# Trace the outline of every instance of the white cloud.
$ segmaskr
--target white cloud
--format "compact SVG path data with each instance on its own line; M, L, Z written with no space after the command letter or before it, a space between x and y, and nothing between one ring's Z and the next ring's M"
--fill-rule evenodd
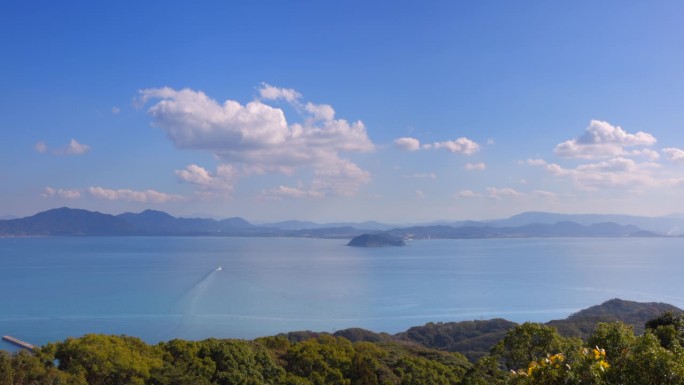
M320 198L324 195L312 191L308 191L304 189L284 186L281 185L277 188L266 191L264 195L273 197L292 198Z
M71 139L68 145L64 147L55 149L50 152L55 155L81 155L86 153L90 151L90 146L80 143L76 139ZM42 141L35 143L34 148L38 153L47 153L49 149L48 145L45 142Z
M259 93L261 98L267 100L275 100L282 99L289 102L293 102L301 98L302 95L293 89L280 88L272 86L266 83L262 83L259 89Z
M46 143L42 141L35 143L34 148L35 150L40 153L45 153L48 151L48 147Z
M69 155L79 155L87 153L90 149L90 146L77 142L75 139L71 139L70 143L69 144L66 148L62 150L64 154Z
M486 168L486 164L481 162L479 163L466 163L464 167L467 170L485 170Z
M215 179L207 170L201 167L194 164L190 164L192 165L187 166L185 170L176 170L175 172L179 179L185 182L200 185L210 185Z
M437 177L437 175L433 172L429 172L431 173L417 173L406 175L405 175L402 177L409 178L419 178L436 179Z
M136 191L128 189L120 189L116 190L99 187L89 187L86 191L91 196L98 199L144 203L159 203L174 202L186 200L186 198L180 195L168 194L149 189L144 191Z
M122 110L119 107L115 106L113 106L111 112L112 110L112 114L116 115L117 114Z
M461 190L454 195L455 198L471 198L480 197L481 195L482 194L469 190Z
M416 198L420 199L424 199L426 198L426 194L421 190L416 190L415 193Z
M229 100L221 105L201 92L185 89L178 91L167 87L156 89L148 89L140 91L140 99L143 103L151 99L161 99L158 103L149 108L148 113L154 117L154 125L164 130L175 145L181 148L219 151L226 150L255 149L282 144L291 136L283 111L269 106L257 101L250 102L244 106L237 102Z
M660 154L657 151L646 148L639 150L635 150L628 152L628 155L638 157L642 157L652 161L658 160L660 158Z
M312 115L315 120L333 121L335 112L331 105L323 104L318 105L308 102L303 108Z
M522 161L518 163L523 163L532 166L543 166L547 164L547 162L543 159L535 159L529 158L525 161Z
M411 151L416 151L420 149L420 141L417 139L409 137L403 137L395 140L394 143L399 147L404 150Z
M478 151L479 151L480 147L477 143L465 137L462 137L455 140L449 141L438 142L431 144L435 149L439 149L443 148L453 153L461 153L466 155L470 155Z
M521 197L525 195L511 188L497 188L489 187L485 190L487 190L487 196L492 199L498 200L502 200L504 198L516 198Z
M81 192L78 190L61 189L57 189L50 187L46 187L42 195L45 197L51 197L56 196L62 198L72 199L76 199L81 197Z
M632 159L620 157L616 157L600 162L583 164L573 168L564 168L557 164L548 164L545 170L554 175L560 177L568 177L579 187L588 190L594 190L608 188L618 188L632 190L648 187L659 187L670 186L675 183L672 179L666 178L658 178L653 172L661 167L658 163L646 162L637 163Z
M548 191L542 190L533 190L530 194L536 197L549 199L553 199L557 198L557 194Z
M362 121L350 122L343 119L334 119L334 111L330 105L300 104L301 95L292 89L282 89L264 84L260 90L261 98L268 100L283 99L294 104L298 111L308 114L302 123L288 124L283 110L269 106L258 100L242 105L236 101L228 100L221 104L201 92L188 89L178 90L163 88L141 90L139 99L142 104L151 100L157 100L148 110L155 126L163 129L178 148L207 150L212 152L225 164L230 164L240 171L241 176L258 173L279 173L292 174L302 167L314 169L314 177L311 188L318 192L325 191L325 195L347 195L356 190L360 184L370 182L370 175L351 162L340 157L341 152L369 152L375 148L367 135L366 129ZM192 176L181 173L185 178Z
M565 169L559 165L554 163L546 164L545 168L548 172L554 175L559 176L563 176L567 175L571 172L570 171Z
M331 164L322 165L316 169L314 178L309 189L316 194L350 196L355 194L360 185L370 182L371 178L370 173L361 169L355 164L346 160L340 159L337 164L329 163Z
M638 146L650 146L656 144L656 139L650 134L640 131L634 134L628 133L618 126L614 126L604 121L592 120L583 135L571 140L566 141L557 145L554 152L561 157L591 159L603 157L610 157L626 155L625 147Z
M217 171L213 174L204 168L194 164L190 164L183 170L176 170L175 173L180 181L198 186L205 192L231 193L234 189L235 180L240 176L238 171L234 166L227 164L222 164L217 167Z
M426 150L435 149L445 149L450 152L455 153L461 153L467 155L471 155L479 150L480 148L479 144L467 138L463 137L450 141L445 141L422 145L418 139L410 137L403 137L395 140L394 143L401 148L408 151L416 151L420 149Z
M684 150L679 148L669 147L670 148L665 148L661 151L669 161L676 162L684 162Z

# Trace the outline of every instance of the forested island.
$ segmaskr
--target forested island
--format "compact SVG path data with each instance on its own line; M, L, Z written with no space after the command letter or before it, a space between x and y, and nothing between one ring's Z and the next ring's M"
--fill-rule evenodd
M174 340L151 345L134 337L91 334L45 345L30 352L25 350L12 354L0 350L0 384L79 384L102 385L138 384L297 384L301 385L404 384L522 385L531 384L684 384L684 317L681 310L670 305L657 303L639 303L615 299L579 312L566 319L545 324L531 323L517 324L503 320L432 323L394 335L358 329L348 329L334 333L296 332L252 340L210 339L199 341Z
M348 246L357 247L376 247L399 246L405 246L405 241L401 237L395 236L385 233L376 233L374 234L363 234L355 237L349 241Z

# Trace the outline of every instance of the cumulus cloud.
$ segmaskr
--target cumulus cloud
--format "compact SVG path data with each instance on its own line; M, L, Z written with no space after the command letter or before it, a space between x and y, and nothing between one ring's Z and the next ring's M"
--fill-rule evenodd
M416 151L420 149L426 150L435 149L444 149L453 153L461 153L467 155L471 155L480 150L480 145L470 139L463 137L450 141L446 141L423 144L422 145L418 139L410 137L403 137L395 140L394 143L400 148L407 151Z
M359 186L369 182L371 178L370 173L360 168L355 164L346 160L340 159L337 164L331 163L317 168L310 189L317 194L350 196L355 194Z
M420 141L417 139L409 137L403 137L395 140L394 143L400 148L407 151L416 151L420 149Z
M42 141L38 141L34 146L35 151L36 151L40 153L45 153L48 151L48 147L46 143Z
M81 197L81 192L78 190L61 189L57 189L50 187L46 187L43 192L43 197L52 197L54 196L62 198L71 199L76 199Z
M185 197L178 195L164 193L149 189L144 191L137 191L129 189L118 189L116 190L99 187L89 187L86 191L90 196L99 199L143 203L162 203L182 201L186 199Z
M648 187L660 187L673 185L673 180L666 178L657 178L653 172L661 167L658 163L648 162L644 162L638 163L632 159L620 157L610 159L594 163L582 164L574 168L565 168L557 164L548 164L545 168L551 174L560 177L569 177L579 187L588 190L594 190L604 188L621 188L633 190Z
M180 195L168 194L149 189L144 191L137 191L129 189L118 189L116 190L99 187L90 187L86 189L59 189L51 187L45 187L42 193L43 197L56 197L70 199L77 199L86 196L99 199L145 203L160 203L184 201L186 198Z
M485 190L487 191L487 196L491 199L497 200L501 200L504 198L514 198L521 197L525 195L512 188L497 188L489 187Z
M294 198L320 198L324 196L320 193L316 192L299 188L289 187L281 185L277 188L266 191L264 195L273 197Z
M544 166L548 163L543 159L536 159L528 158L528 159L524 161L521 161L518 163L525 164L532 166Z
M331 121L334 119L335 112L331 105L323 104L314 104L309 102L303 107L307 112L311 114L314 120Z
M231 165L227 164L218 165L216 172L212 173L200 166L192 164L183 169L174 171L180 181L198 186L205 192L222 193L231 193L234 189L235 180L239 177L239 171Z
M64 154L69 155L79 155L87 153L90 150L90 146L77 142L75 139L71 139L71 140L68 146L62 150Z
M289 102L293 102L301 98L303 96L293 89L280 88L270 85L266 83L262 83L259 89L259 93L261 98L267 100L275 100L282 99Z
M90 151L90 146L80 143L76 139L71 139L68 145L64 147L55 149L50 152L54 155L81 155L86 153ZM35 143L34 148L38 153L46 153L50 150L48 146L45 142L42 141Z
M684 162L684 150L679 148L669 147L670 148L665 148L661 151L669 161L676 162Z
M619 126L614 126L607 122L596 120L592 120L582 135L577 138L563 142L557 145L554 152L561 157L591 159L605 157L624 156L626 153L625 147L640 146L653 146L656 142L655 137L648 133L640 131L634 134L628 133Z
M479 163L466 163L464 167L467 170L476 170L478 171L487 169L486 168L486 164L481 162Z
M439 149L443 148L453 153L461 153L466 155L470 155L478 151L479 151L480 147L477 143L465 137L462 137L455 140L449 141L438 142L431 144L435 149Z
M455 198L472 198L479 197L482 195L479 193L477 193L471 190L461 190L454 195Z
M241 177L252 174L269 173L279 173L292 174L302 167L314 169L314 177L309 190L330 195L347 195L357 190L360 184L370 182L370 174L348 160L341 158L342 152L368 152L374 150L374 146L368 137L365 126L361 121L352 122L342 119L335 119L335 112L331 106L300 102L302 95L291 89L284 89L263 84L259 91L262 100L284 100L293 104L304 117L303 122L289 124L282 109L272 107L257 99L244 105L231 100L220 103L201 92L188 89L176 90L168 87L140 90L139 102L143 105L152 100L156 101L147 111L153 118L153 125L165 131L170 140L179 148L206 150L215 154L223 164L229 164L238 169ZM189 169L176 174L181 178L190 179L202 177L201 172Z
M436 179L437 177L437 175L433 172L429 172L431 173L417 173L405 175L402 177L409 178L419 178Z
M646 148L645 149L637 150L633 150L628 152L628 155L636 157L642 157L652 161L658 160L660 158L660 154L657 151Z

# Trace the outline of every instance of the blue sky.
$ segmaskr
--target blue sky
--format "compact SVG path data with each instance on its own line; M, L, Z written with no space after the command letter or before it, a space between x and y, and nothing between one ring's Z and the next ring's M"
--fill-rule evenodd
M679 211L684 192L684 26L681 22L684 5L677 1L642 2L632 1L563 2L533 1L322 2L318 1L202 2L34 2L5 1L0 4L0 134L0 215L24 216L55 207L68 206L115 213L151 208L182 216L244 217L255 222L298 218L317 221L378 220L390 222L499 218L530 210L576 213L592 212L662 215Z

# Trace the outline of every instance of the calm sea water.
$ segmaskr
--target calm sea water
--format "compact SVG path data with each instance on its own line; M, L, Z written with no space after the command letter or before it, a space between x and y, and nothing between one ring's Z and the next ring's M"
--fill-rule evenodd
M645 238L436 240L411 242L408 247L371 249L347 248L342 240L265 238L153 237L59 237L0 239L0 335L9 334L37 345L87 333L129 334L153 343L174 338L199 339L210 337L251 338L296 330L334 331L352 326L393 333L432 321L453 321L501 317L520 322L563 318L576 311L616 297L635 301L661 301L684 307L684 239ZM0 348L11 349L4 342Z

